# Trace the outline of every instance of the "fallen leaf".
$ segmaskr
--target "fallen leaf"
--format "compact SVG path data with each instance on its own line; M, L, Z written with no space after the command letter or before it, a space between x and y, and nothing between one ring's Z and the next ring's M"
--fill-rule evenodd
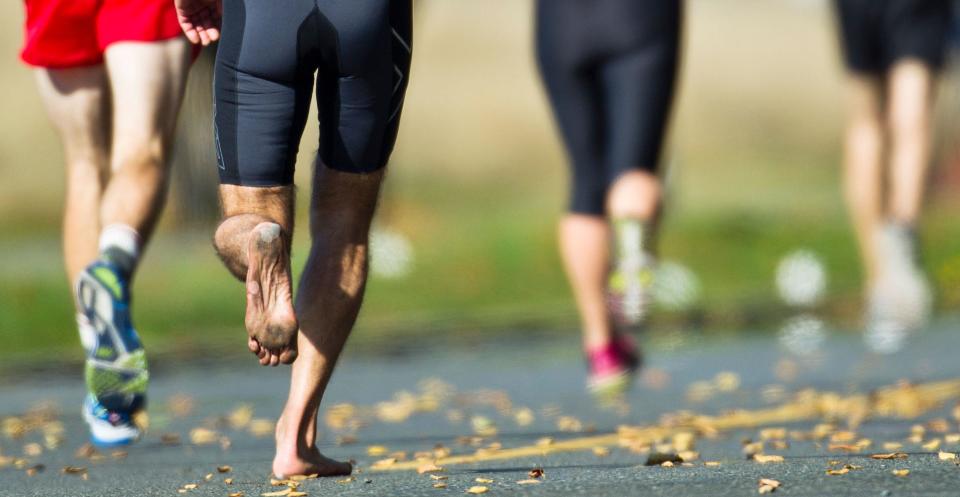
M432 463L428 463L420 466L416 469L418 474L430 473L443 472L444 470L443 468Z
M835 469L828 469L826 472L827 475L842 475L846 474L850 472L849 468L843 467L845 468Z
M247 427L252 420L253 412L253 407L248 404L241 404L234 409L228 416L228 422L231 428L235 430L241 430Z
M36 464L25 469L26 475L30 477L34 476L39 473L44 471L47 468L42 464Z
M677 454L684 462L690 462L695 461L699 459L699 453L695 451L688 450L686 451L682 451Z
M942 442L940 438L935 438L922 445L925 450L932 451L936 450L940 448Z
M198 488L200 486L197 484L192 483L190 484L185 484L182 489L191 490Z
M535 445L542 447L551 446L554 442L554 438L552 437L542 437L536 441Z
M878 454L874 454L870 456L873 459L884 460L901 459L905 459L909 456L907 454L900 452L892 452L894 453Z
M367 454L372 457L379 457L387 454L390 450L386 447L381 445L375 445L367 447Z
M738 374L731 372L719 372L714 379L714 383L717 389L722 392L731 392L737 390L741 383L740 377Z
M766 494L771 493L775 491L781 486L780 482L776 480L764 478L759 480L758 493L761 494Z
M524 485L538 484L542 482L541 481L536 479L526 479L524 480L520 480L516 482L517 484Z
M955 434L948 434L944 436L944 442L950 444L956 444L960 443L960 434L953 433Z
M666 461L661 464L661 467L674 467L675 465L675 463L671 461Z
M279 491L264 493L261 494L262 497L281 497L289 495L293 490L292 488L288 487Z
M244 493L239 491L237 492L230 493L229 492L228 497L243 497L244 495Z
M691 432L685 431L674 434L671 442L674 450L678 452L694 450L695 446L695 435Z
M117 449L119 450L113 450L110 454L112 458L117 459L122 459L127 457L129 453L125 450L121 450Z
M347 484L356 481L356 478L353 476L349 476L349 477L341 479L336 480L336 483L343 484Z
M261 438L274 435L275 427L274 422L268 419L253 419L249 425L249 431L254 437Z
M477 483L487 484L492 483L495 481L493 480L488 478L478 477L473 480Z
M165 433L160 436L160 440L163 445L180 445L181 441L180 435L175 433Z
M438 489L443 489L447 488L447 484L442 482L438 482L433 484L432 487Z
M219 434L215 431L202 427L200 428L195 428L189 432L189 437L192 444L199 445L208 445L217 442L219 438Z
M82 474L87 472L87 468L83 467L73 466L66 466L61 470L65 474Z
M214 476L213 473L208 473L210 474L205 475L204 479L207 481L208 481L212 480Z
M309 495L305 492L299 491L292 491L286 495L288 496L286 497L306 497Z
M603 447L594 447L592 450L594 455L598 457L604 457L609 456L610 452L609 448Z
M883 444L883 448L886 450L892 451L896 451L902 448L904 444L897 442L887 442Z
M225 478L224 481L224 483L228 485L232 485L234 481L234 479L232 478Z
M381 468L388 467L393 465L397 462L397 458L387 458L376 461L372 465L373 468Z
M521 427L525 427L533 423L535 419L534 412L528 408L525 407L517 409L514 413L514 419L516 424Z
M956 460L957 458L957 453L947 452L941 450L940 452L939 450L938 456L939 460Z
M705 466L710 467L716 467L720 466L721 463L718 461L705 461L704 464Z
M471 486L466 492L466 493L475 494L480 494L487 493L489 489L485 486Z
M910 470L908 469L896 469L891 472L894 476L900 477L904 477L910 474Z
M23 454L28 457L36 457L40 456L43 452L43 446L37 443L29 443L23 446Z
M774 455L756 454L752 457L754 461L761 464L774 463L780 463L784 461L784 457L781 455Z
M669 453L654 453L649 455L645 463L646 466L661 466L666 462L677 463L681 463L684 461L677 454Z
M228 465L217 466L217 471L220 473L228 473L232 471L232 467Z

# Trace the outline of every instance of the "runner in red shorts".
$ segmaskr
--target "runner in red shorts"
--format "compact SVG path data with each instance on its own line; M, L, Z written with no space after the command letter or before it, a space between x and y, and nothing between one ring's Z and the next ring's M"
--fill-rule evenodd
M167 159L191 59L189 44L180 31L172 0L26 0L26 31L22 60L35 68L38 88L52 121L60 133L67 165L67 183L64 226L64 256L69 280L76 285L77 320L87 357L85 374L88 392L82 409L94 442L104 445L118 445L135 441L141 433L132 421L134 414L145 406L148 372L143 349L130 320L130 282L144 244L152 233L164 201L169 171Z

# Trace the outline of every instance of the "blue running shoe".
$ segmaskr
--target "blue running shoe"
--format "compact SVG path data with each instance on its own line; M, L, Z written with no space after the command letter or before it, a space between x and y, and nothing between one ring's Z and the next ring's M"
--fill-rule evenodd
M112 447L126 445L134 442L140 438L141 432L134 422L131 415L126 412L109 410L96 400L92 395L88 394L84 399L82 413L85 421L89 427L91 435L91 442L95 445L102 447Z
M76 286L76 294L80 309L95 332L95 340L87 352L85 367L85 380L88 391L99 404L111 411L133 413L145 407L149 375L145 353L138 336L131 322L129 285L122 272L110 262L99 260L88 267L81 273Z

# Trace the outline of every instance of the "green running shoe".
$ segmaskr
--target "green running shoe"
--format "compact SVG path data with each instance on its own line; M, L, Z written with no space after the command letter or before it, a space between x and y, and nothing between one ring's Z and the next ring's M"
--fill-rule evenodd
M80 308L95 333L95 338L88 350L85 367L85 380L88 391L101 406L112 411L135 412L145 407L149 373L144 349L131 321L129 283L118 267L108 261L98 260L85 269L81 274L76 285L76 297Z

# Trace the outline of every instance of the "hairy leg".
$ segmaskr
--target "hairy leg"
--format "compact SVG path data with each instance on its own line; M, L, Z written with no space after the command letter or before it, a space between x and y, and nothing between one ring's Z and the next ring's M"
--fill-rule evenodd
M932 121L934 94L935 74L925 63L913 60L906 60L895 65L890 72L887 99L889 106L887 121L890 139L890 188L889 215L893 221L906 225L914 225L918 220L922 206L925 183L931 158L932 138Z
M101 198L107 175L109 144L109 87L103 66L58 70L37 70L36 75L37 85L51 120L58 130L63 145L67 168L66 196L63 225L63 248L68 279L71 285L76 281L79 273L97 257L97 241L101 227L99 217Z
M222 185L219 190L225 218L216 231L214 243L218 254L230 272L239 279L246 282L247 306L245 322L248 332L248 349L259 357L261 365L290 364L297 356L296 341L298 325L293 306L290 267L290 247L293 229L294 190L292 186L272 187L248 187L232 185Z
M848 120L845 134L844 187L846 199L858 241L868 289L876 276L877 252L875 236L882 218L883 166L885 147L885 136L883 125L882 85L879 79L865 76L850 76L848 86Z
M297 299L297 314L300 321L299 356L292 369L291 387L287 403L277 427L277 452L272 469L277 476L317 473L324 475L349 474L351 465L330 460L321 455L315 445L317 414L324 392L340 354L356 320L362 302L367 275L369 230L383 178L383 172L362 175L339 172L320 166L315 177L311 215L312 248L302 276Z
M606 288L610 262L610 227L603 217L574 214L570 214L560 221L559 230L560 249L567 275L571 285L582 322L584 350L594 350L609 344L615 334L606 300Z
M144 243L150 237L163 205L168 182L168 156L184 91L190 60L190 49L186 40L178 39L155 43L123 42L114 44L107 48L105 58L113 94L113 131L111 164L112 176L104 193L101 212L102 227L117 224L128 226L137 232Z

